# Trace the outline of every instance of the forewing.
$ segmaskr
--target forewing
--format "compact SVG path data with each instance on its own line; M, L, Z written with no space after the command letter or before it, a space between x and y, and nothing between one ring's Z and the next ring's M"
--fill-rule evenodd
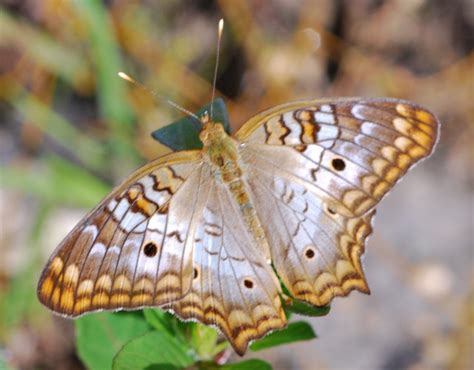
M140 169L119 186L77 225L55 250L43 272L38 285L38 295L41 302L52 310L66 316L76 316L86 312L107 309L134 309L147 305L160 305L184 296L190 289L192 278L192 254L193 242L190 238L197 216L202 211L203 199L207 196L205 183L209 180L209 167L203 164L200 151L188 151L164 156Z
M326 305L335 296L348 294L352 289L369 292L360 261L366 238L372 232L371 222L375 206L409 168L432 152L438 136L438 122L434 116L423 108L408 102L392 99L357 99L353 98L289 103L259 114L242 126L235 136L242 144L240 148L241 158L246 167L246 175L260 219L265 220L263 226L272 251L272 258L276 271L293 296L316 305Z
M263 336L270 331L284 327L286 322L279 295L280 289L278 280L271 267L257 247L244 222L236 203L222 183L215 181L210 196L195 233L194 277L191 290L184 298L172 304L171 309L183 319L196 319L206 324L216 325L225 335L237 353L242 355L246 350L250 341Z
M312 191L325 200L326 206L349 217L360 216L375 206L402 176L418 161L430 155L437 140L439 123L433 114L415 104L401 100L380 98L368 99L341 99L297 102L283 105L262 113L249 120L236 134L236 138L245 143L249 151L260 153L282 169L291 172Z

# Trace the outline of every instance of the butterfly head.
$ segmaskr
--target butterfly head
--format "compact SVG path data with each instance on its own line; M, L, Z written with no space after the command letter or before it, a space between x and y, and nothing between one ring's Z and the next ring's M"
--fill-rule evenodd
M200 118L202 124L202 128L199 137L204 146L207 147L214 145L222 141L227 135L222 124L218 122L213 121L209 115L206 111Z

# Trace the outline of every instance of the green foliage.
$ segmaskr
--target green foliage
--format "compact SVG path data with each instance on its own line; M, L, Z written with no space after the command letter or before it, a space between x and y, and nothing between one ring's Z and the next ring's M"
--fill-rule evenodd
M221 370L252 370L256 369L263 370L270 370L272 369L271 365L267 363L264 361L256 359L252 359L250 360L244 361L237 363L230 364L220 367Z
M228 364L220 366L213 363L209 363L199 364L198 369L201 370L257 370L255 369L262 370L271 370L272 366L266 362L258 359L252 359L234 363Z
M98 313L81 317L75 321L76 328L77 348L79 356L89 369L96 370L110 369L114 357L126 343L146 333L151 331L151 327L143 318L142 314L138 312L125 312L121 313Z
M291 343L296 341L309 340L317 337L312 328L308 323L300 321L301 322L295 322L289 323L286 329L279 331L273 332L259 340L253 343L252 343L250 347L252 351L258 351L280 345L285 344Z
M133 339L125 344L115 357L113 361L113 370L140 370L153 366L157 368L176 369L180 369L192 365L194 360L190 353L189 349L185 346L177 339L165 331L153 331L141 336Z
M169 125L155 131L151 134L154 139L176 151L181 150L199 149L203 147L198 135L200 130L201 124L191 117L185 117ZM220 98L216 98L213 103L213 120L222 124L227 132L230 133L230 127L227 110L224 101ZM199 118L207 111L210 115L211 106L211 102L200 109L196 114Z
M322 306L318 307L309 305L302 301L293 298L289 304L285 305L285 310L288 316L289 313L293 313L301 315L314 317L323 316L328 314L330 310L330 306Z

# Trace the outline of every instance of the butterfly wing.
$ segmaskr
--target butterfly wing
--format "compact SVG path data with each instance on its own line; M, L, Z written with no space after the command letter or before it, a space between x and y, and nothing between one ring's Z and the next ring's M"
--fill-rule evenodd
M355 99L346 99L306 101L286 104L261 113L245 123L235 136L241 143L241 158L246 163L248 181L260 219L266 220L263 226L271 247L273 263L283 282L294 296L316 305L326 305L334 296L347 294L354 289L369 292L360 262L366 238L370 233L374 207L402 176L417 162L431 154L437 139L439 123L431 113L409 102L392 99Z
M196 215L200 214L206 194L206 182L210 179L208 166L204 165L199 150L169 154L141 168L110 194L75 227L56 249L43 272L38 285L38 297L41 302L55 312L68 316L76 316L86 312L107 309L131 309L149 305L160 305L184 296L189 290L192 282L192 255L193 241L189 238L195 223Z
M273 264L281 279L293 297L320 306L328 304L334 296L347 295L353 288L368 294L369 290L360 261L360 258L364 251L365 240L372 230L371 220L375 211L370 211L364 216L351 218L328 212L319 196L307 190L305 186L280 174L279 169L267 167L263 164L249 172L248 181L255 198L255 205L261 219L267 220L263 226L271 247Z
M284 327L287 321L279 298L280 288L278 280L263 254L256 248L254 239L245 225L237 204L223 183L215 180L210 191L211 196L207 202L196 230L194 256L194 277L191 290L185 297L169 306L177 315L184 319L196 319L204 323L218 326L230 342L237 353L242 355L246 350L250 341L261 337L270 331Z
M279 166L281 157L289 158L283 162L309 186L327 200L327 205L337 208L338 212L350 216L361 216L376 205L393 186L416 162L430 155L437 140L439 123L431 113L420 107L408 102L394 99L376 98L372 99L344 99L296 102L277 107L253 117L236 134L236 138L251 149L261 151L264 144L267 152L273 147L278 146L279 158L269 157Z

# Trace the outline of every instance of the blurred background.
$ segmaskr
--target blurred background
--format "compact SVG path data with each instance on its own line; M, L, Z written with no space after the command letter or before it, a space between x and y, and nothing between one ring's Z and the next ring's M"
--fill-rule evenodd
M209 102L215 57L217 20L222 16L226 21L217 84L218 93L227 101L233 130L262 109L295 99L340 96L389 96L412 100L432 110L442 122L440 141L434 155L406 177L381 204L364 261L372 296L353 293L347 298L334 300L329 316L311 319L319 339L258 353L277 369L474 369L472 356L474 323L473 225L474 65L474 1L413 0L305 1L282 0L208 1L124 1L1 0L0 5L0 335L0 368L27 369L83 369L74 349L74 330L70 321L54 317L37 302L35 290L40 270L54 248L72 227L115 184L135 168L168 151L150 137L150 132L179 118L181 114L116 76L122 70L191 111Z

